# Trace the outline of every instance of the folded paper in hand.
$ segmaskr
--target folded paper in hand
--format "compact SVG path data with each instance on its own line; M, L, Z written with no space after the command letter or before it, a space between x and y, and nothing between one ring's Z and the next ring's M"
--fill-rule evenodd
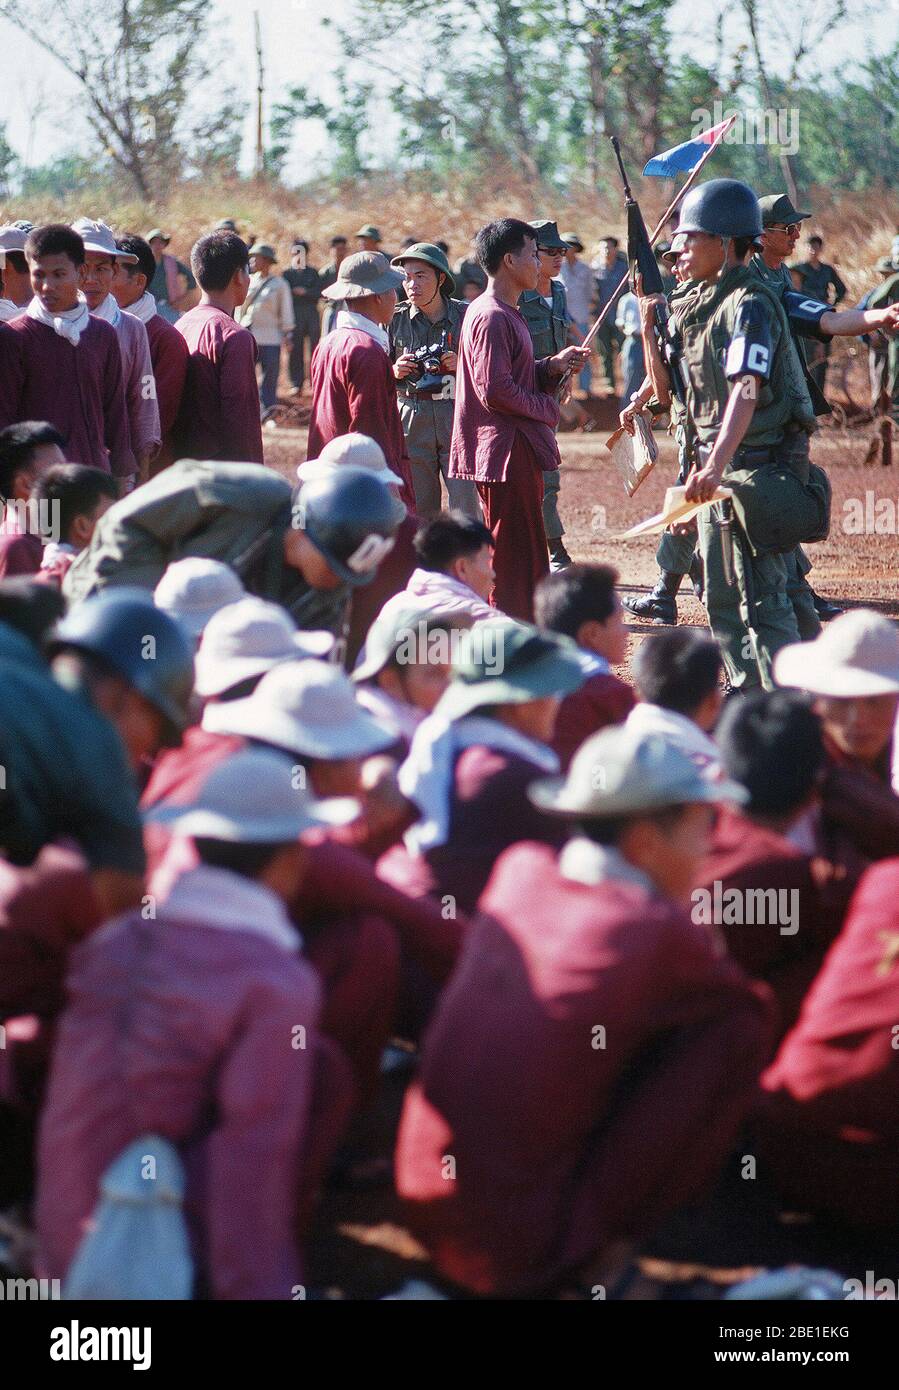
M674 486L667 489L663 508L661 512L634 526L620 535L618 539L625 539L662 532L673 524L682 524L693 518L702 508L715 502L730 499L733 495L731 489L719 487L707 502L689 502L685 500L686 486Z
M612 455L613 461L622 476L628 496L632 496L653 467L658 457L658 448L651 430L644 417L638 414L634 418L635 431L633 437L621 427L605 441L605 445Z

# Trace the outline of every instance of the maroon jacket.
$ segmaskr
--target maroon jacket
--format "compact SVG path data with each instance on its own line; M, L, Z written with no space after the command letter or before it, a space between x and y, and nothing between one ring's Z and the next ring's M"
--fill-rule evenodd
M186 377L176 429L176 457L264 463L260 408L255 368L257 352L254 336L223 311L209 304L199 304L177 319L176 330L187 344L189 355Z
M781 1187L805 1208L827 1210L850 1222L887 1227L899 1220L899 1189L895 1180L899 1158L899 1051L896 1046L899 994L899 858L873 865L865 874L851 902L846 921L806 999L800 1016L762 1080L768 1101L758 1128L765 1141L765 1157Z
M407 1094L397 1142L397 1185L414 1229L425 1239L440 1273L479 1292L505 1294L536 1291L593 1256L608 1240L637 1239L714 1174L734 1140L765 1053L768 1004L733 964L715 953L711 937L679 908L633 883L613 881L590 887L561 876L552 849L526 843L510 849L498 862L452 978L442 995L423 1045L419 1075Z
M145 325L149 342L152 365L156 387L162 437L161 450L150 466L153 475L174 461L173 433L178 415L186 379L190 354L185 338L176 327L157 313Z
M564 698L558 712L551 746L559 757L562 771L567 771L574 754L586 739L603 728L624 722L636 702L636 694L633 688L610 672L591 675L581 687Z
M91 316L77 347L55 333L52 328L23 314L3 326L15 340L0 362L0 429L19 420L49 421L66 440L66 457L72 461L98 467L117 476L132 476L136 466L131 449L119 338L113 326Z
M336 437L355 431L368 435L382 447L389 468L403 480L402 499L411 511L415 505L409 461L398 408L396 386L387 352L362 329L339 327L321 339L311 358L312 402L308 436L307 459L316 459L325 445Z
M525 758L479 745L463 750L455 761L449 836L446 843L417 856L401 845L387 851L377 863L378 875L412 896L428 895L440 899L450 894L463 913L472 913L500 854L516 841L535 840L559 847L567 834L563 822L538 810L527 797L527 788L545 773Z
M720 927L731 955L750 976L767 981L778 1002L781 1035L793 1026L805 995L843 921L857 877L822 859L809 857L778 832L760 825L735 809L722 807L712 834L711 848L696 877L696 887L714 893L715 883L721 883L721 893L736 889L745 903L747 891L778 892L778 913L774 915L766 908L761 922L723 922ZM780 907L786 907L790 920L781 920Z
M36 1215L43 1274L63 1278L97 1200L99 1181L106 1167L133 1139L150 1132L171 1140L183 1153L189 1177L187 1212L200 1231L201 1261L216 1299L288 1299L302 1276L295 1222L310 1109L313 1101L319 990L313 969L298 955L254 931L205 925L203 919L175 919L163 909L152 922L137 914L112 922L73 952L69 981L70 1002L60 1021L40 1135ZM305 1047L291 1045L297 1026L306 1028Z
M554 431L559 422L559 409L546 372L545 358L535 364L531 339L519 310L500 301L489 289L468 306L462 325L456 381L456 399L448 475L483 482L504 482L517 431L527 440L541 469L550 471L559 468L559 453Z

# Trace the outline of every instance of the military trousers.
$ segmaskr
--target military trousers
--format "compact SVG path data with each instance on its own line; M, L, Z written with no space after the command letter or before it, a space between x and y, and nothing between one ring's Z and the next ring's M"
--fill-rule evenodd
M561 520L558 508L559 495L561 484L561 470L544 472L543 517L547 542L552 542L562 538L565 533Z
M476 484L472 480L448 478L447 473L453 421L453 401L399 395L398 400L399 411L409 459L417 513L423 520L432 517L442 510L441 477L445 482L449 507L476 519L483 519Z
M732 526L734 584L728 584L725 573L722 545L720 504L714 504L698 512L699 543L705 571L705 602L710 628L719 646L729 682L737 690L774 689L772 666L774 657L781 647L800 641L800 635L794 609L787 591L787 564L782 554L752 555L735 521Z

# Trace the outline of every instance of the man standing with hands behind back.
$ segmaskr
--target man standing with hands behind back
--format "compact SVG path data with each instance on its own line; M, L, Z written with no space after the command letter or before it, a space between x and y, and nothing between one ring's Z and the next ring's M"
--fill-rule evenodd
M526 222L506 218L487 224L476 237L477 257L488 277L488 289L470 305L463 320L456 383L456 409L450 455L449 477L474 479L484 509L485 521L494 536L496 581L491 602L510 616L532 622L534 586L549 571L542 508L544 472L559 469L559 453L554 432L560 418L554 387L569 367L578 372L589 354L574 345L535 363L530 336L517 305L522 292L536 289L541 268L535 229Z

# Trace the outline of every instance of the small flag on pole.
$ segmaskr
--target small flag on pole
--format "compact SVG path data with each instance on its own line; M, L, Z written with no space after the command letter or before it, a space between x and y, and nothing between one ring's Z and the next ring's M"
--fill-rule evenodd
M651 176L672 177L679 173L692 171L716 140L733 122L731 118L702 132L694 138L670 149L650 159L643 169L643 174Z

